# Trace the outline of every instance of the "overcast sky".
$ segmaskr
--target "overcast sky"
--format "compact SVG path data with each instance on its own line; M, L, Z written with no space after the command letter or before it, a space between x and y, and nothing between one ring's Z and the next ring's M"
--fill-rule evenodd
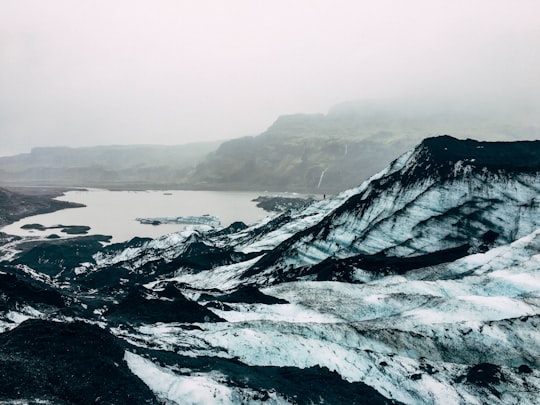
M280 114L326 112L332 105L349 100L393 98L461 102L494 100L538 106L540 90L540 1L534 0L226 0L79 0L0 0L0 156L24 152L35 146L117 144L140 143L173 144L236 137L263 132Z

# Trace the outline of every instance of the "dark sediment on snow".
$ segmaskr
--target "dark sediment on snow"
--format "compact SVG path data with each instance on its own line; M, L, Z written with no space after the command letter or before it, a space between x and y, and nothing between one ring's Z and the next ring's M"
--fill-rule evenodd
M168 285L164 290L155 294L143 287L137 287L130 291L126 297L117 305L109 309L106 313L107 318L116 322L137 324L144 323L167 322L213 322L222 321L222 319L209 310L195 302L188 300L174 285Z
M318 281L334 280L339 281L354 282L353 274L355 269L361 269L377 275L398 274L404 274L408 271L429 266L432 266L457 260L469 254L470 244L461 246L423 255L410 257L388 257L383 254L369 255L359 255L344 259L329 258L314 266L309 269L309 273L315 274Z
M228 303L245 303L252 304L256 303L265 304L287 304L288 301L267 295L263 293L257 288L253 286L243 286L237 290L228 294L213 296L204 293L200 298L200 300L218 301Z
M292 197L270 196L259 196L251 201L257 202L257 207L261 208L268 212L281 212L286 211L292 209L298 209L303 207L309 204L315 200L311 197Z
M138 348L137 351L145 354L164 366L182 367L190 370L190 373L220 373L227 376L227 385L234 387L247 388L258 392L257 399L263 403L270 398L269 393L276 393L294 404L312 404L316 403L366 405L400 405L400 402L386 398L373 388L362 382L349 382L343 379L339 374L324 367L317 366L303 368L247 365L236 359L230 359L215 357L189 357L167 352Z
M116 404L135 403L157 403L153 394L139 378L132 374L124 360L124 349L118 339L96 326L80 322L72 323L58 323L40 320L28 320L15 329L0 335L0 401L29 400L45 400L54 403L72 403L83 404L106 403Z
M22 305L31 305L42 304L61 308L65 306L64 300L61 294L50 287L43 285L38 285L37 281L28 282L20 279L16 276L12 274L4 274L0 273L0 311L4 305L4 308L11 308L18 303Z

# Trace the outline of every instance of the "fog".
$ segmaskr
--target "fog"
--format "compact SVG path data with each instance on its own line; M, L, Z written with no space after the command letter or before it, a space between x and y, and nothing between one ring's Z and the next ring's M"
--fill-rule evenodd
M263 132L280 114L326 112L334 105L348 100L392 100L432 108L437 105L485 111L495 110L538 125L540 98L540 2L533 0L428 0L392 1L330 0L260 1L246 0L210 1L154 0L150 1L0 0L0 156L24 152L35 146L84 146L102 144L174 144L231 138Z

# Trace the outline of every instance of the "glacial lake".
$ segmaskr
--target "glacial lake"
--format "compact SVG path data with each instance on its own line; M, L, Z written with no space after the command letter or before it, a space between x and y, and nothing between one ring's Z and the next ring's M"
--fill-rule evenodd
M126 241L136 236L155 238L168 233L175 232L192 225L174 224L164 224L158 225L140 224L135 218L167 217L213 215L219 218L222 226L227 226L236 221L241 221L250 224L271 214L256 206L252 200L261 195L268 195L263 192L188 191L184 190L158 191L113 191L98 189L70 191L57 199L61 200L82 203L87 207L66 209L51 213L28 217L2 228L0 231L13 235L45 237L53 233L63 237L68 235L61 233L60 229L38 230L20 229L25 224L40 224L46 227L58 225L85 225L91 228L88 234L112 235L112 243Z

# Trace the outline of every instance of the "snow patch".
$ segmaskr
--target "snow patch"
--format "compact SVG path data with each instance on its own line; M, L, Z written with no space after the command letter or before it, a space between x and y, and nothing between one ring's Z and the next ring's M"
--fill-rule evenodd
M146 359L133 353L126 351L124 358L130 370L142 380L160 399L176 404L231 404L235 403L268 404L288 404L289 402L273 393L268 393L268 398L264 401L254 399L257 393L252 390L226 386L227 377L214 373L198 373L194 375L178 375L169 369L161 367Z

